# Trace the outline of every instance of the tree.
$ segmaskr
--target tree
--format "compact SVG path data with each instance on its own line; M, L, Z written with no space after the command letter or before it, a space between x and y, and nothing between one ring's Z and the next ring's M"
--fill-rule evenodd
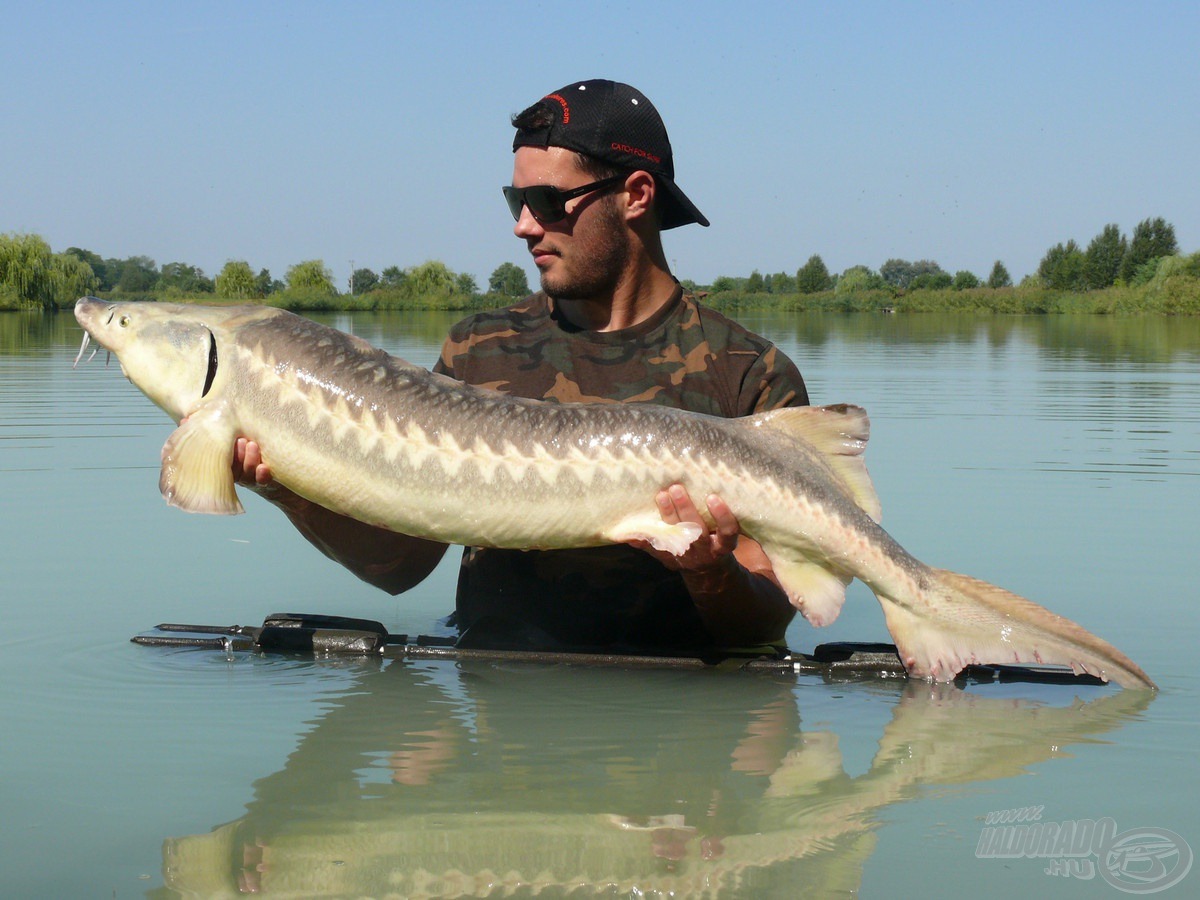
M92 251L75 247L69 247L63 254L72 256L87 264L92 270L97 280L97 284L94 289L98 291L111 291L114 285L114 281L110 275L108 262Z
M164 265L161 270L157 284L158 289L173 290L184 294L205 293L211 293L214 289L214 282L208 278L200 268L181 262L173 262Z
M506 262L498 266L491 275L488 282L488 292L514 298L526 296L529 292L527 277L525 271L518 266L510 262Z
M406 270L406 289L415 297L446 295L455 293L457 288L456 276L443 262L432 260Z
M1142 220L1135 228L1126 253L1121 263L1119 275L1125 282L1132 282L1139 269L1152 260L1167 256L1172 256L1178 254L1178 247L1173 226L1165 222L1164 218L1159 218Z
M1012 279L1007 269L1001 261L997 260L994 265L987 281L987 286L994 289L1003 288L1012 286Z
M864 265L857 265L846 270L838 279L835 290L838 295L873 290L885 290L888 286L879 274Z
M1073 239L1064 244L1060 243L1049 249L1039 265L1038 274L1043 286L1058 290L1082 290L1085 286L1084 272L1086 261L1084 254Z
M737 280L729 276L718 276L713 282L710 289L713 293L736 290L738 286Z
M913 264L908 261L896 258L888 259L880 268L879 275L888 285L901 290L906 289L916 274L913 270Z
M259 279L256 279L248 262L239 260L228 260L214 280L215 293L224 298L245 300L262 294L259 285Z
M1099 289L1111 286L1116 280L1120 272L1121 264L1128 250L1128 243L1116 224L1108 224L1090 243L1085 253L1083 272L1084 283L1087 289Z
M779 294L794 293L796 289L795 278L785 272L779 272L764 278L765 286L769 293Z
M943 280L942 275L950 276L941 269L937 262L930 260L920 260L913 262L894 258L886 261L879 270L879 277L888 285L899 290L905 290L911 287L929 286L933 284L940 284ZM922 276L937 276L933 278L925 278L919 285L914 283Z
M301 262L289 267L285 277L288 288L333 295L337 293L333 280L332 272L327 268L322 260L316 259Z
M407 280L407 273L395 264L382 270L381 275L380 286L388 288L402 288L405 284Z
M954 276L951 284L951 288L956 291L970 289L979 287L981 283L978 277L969 271L965 270L959 270Z
M746 281L744 289L747 293L761 293L765 291L763 275L755 268Z
M802 294L810 294L828 290L832 287L830 276L827 267L819 255L813 254L808 260L798 271L796 277L796 289Z
M15 294L21 305L54 309L96 289L97 280L90 266L75 255L67 254L54 254L46 241L37 234L2 234L0 238L0 286Z
M258 295L264 297L276 292L284 289L284 284L277 279L273 279L268 269L263 267L255 279L255 284Z
M909 288L915 290L919 289L936 290L950 288L953 284L953 276L941 269L934 263L934 270L920 271L909 283Z
M473 275L464 272L458 273L455 277L455 290L457 293L471 295L478 292L478 285Z
M113 286L114 290L123 293L141 293L153 290L158 281L159 274L155 260L145 256L132 256L124 260L110 261L109 266L111 273L112 261L119 267L119 273L116 278Z
M915 286L915 282L925 277L922 284L927 285L931 284L940 285L944 282L947 287L952 280L952 276L945 272L935 260L918 260L912 263L911 271L913 276L910 285Z
M358 268L353 271L350 284L351 290L351 294L362 294L370 292L378 286L379 282L379 276L372 270L368 268Z

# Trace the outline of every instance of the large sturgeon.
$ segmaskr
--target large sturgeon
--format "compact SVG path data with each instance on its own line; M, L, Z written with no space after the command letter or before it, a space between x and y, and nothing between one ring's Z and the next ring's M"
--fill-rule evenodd
M113 303L82 297L74 311L85 332L80 357L91 339L117 356L127 377L180 425L164 444L160 488L168 503L196 513L241 513L230 466L236 437L253 436L278 482L323 507L396 532L457 544L532 549L583 547L641 539L680 555L700 534L698 525L663 523L653 502L657 490L678 481L696 498L715 493L727 502L747 535L760 542L792 604L815 626L834 621L844 601L846 585L856 576L874 590L907 671L914 677L947 682L970 663L1062 665L1131 687L1154 688L1146 674L1120 651L1076 624L1002 588L918 562L880 527L878 501L862 460L870 426L864 409L850 405L782 409L734 420L655 406L613 403L557 404L511 397L456 382L389 355L354 337L281 310L260 306L211 307L157 303Z

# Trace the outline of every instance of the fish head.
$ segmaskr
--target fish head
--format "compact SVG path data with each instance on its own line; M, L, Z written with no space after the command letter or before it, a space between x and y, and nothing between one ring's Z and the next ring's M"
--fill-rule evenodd
M116 356L126 377L155 403L177 421L190 414L213 388L218 376L220 356L216 331L225 320L236 314L238 310L148 302L111 302L85 296L76 302L74 313L85 334L81 356L90 339Z

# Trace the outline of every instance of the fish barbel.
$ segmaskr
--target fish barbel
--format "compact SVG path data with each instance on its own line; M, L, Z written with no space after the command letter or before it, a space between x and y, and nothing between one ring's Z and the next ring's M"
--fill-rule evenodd
M328 509L395 532L462 545L534 549L586 547L640 539L679 555L703 532L695 523L663 523L653 499L658 490L678 481L694 498L717 494L730 506L744 533L761 544L791 603L815 626L837 618L848 582L857 577L874 591L909 676L947 682L969 664L1037 664L1065 666L1131 687L1154 688L1146 674L1120 651L1068 619L994 585L926 565L909 554L878 524L880 506L862 459L870 428L866 412L855 405L786 408L730 420L658 406L614 403L559 404L513 397L456 382L389 355L360 339L279 309L259 306L215 307L153 303L113 303L82 297L74 311L87 336L117 357L127 378L180 425L164 444L160 488L168 503L196 513L240 514L231 466L236 437L253 436L278 483Z

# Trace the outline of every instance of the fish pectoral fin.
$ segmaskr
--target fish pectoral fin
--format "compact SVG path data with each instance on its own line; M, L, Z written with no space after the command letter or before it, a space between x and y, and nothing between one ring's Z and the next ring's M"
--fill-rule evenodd
M191 414L184 423L171 434L163 448L159 488L168 504L192 512L226 515L240 514L245 511L236 494L232 469L235 435L226 423L223 409L215 405Z
M819 627L827 625L836 620L845 601L846 588L853 577L839 574L815 562L806 559L792 560L772 549L764 546L776 577L787 595L790 602L812 625Z
M786 407L761 413L744 420L752 427L764 427L808 444L818 451L825 462L856 503L877 523L881 518L881 505L870 478L863 457L869 437L870 423L865 409L850 403L826 406Z
M706 530L698 524L687 522L672 524L665 523L658 514L648 512L628 517L602 534L603 539L616 543L624 543L636 540L649 542L656 550L667 551L676 556L681 556Z
M978 579L945 570L930 569L930 582L914 601L906 604L880 595L887 626L910 676L935 681L950 681L969 664L1032 664L1070 667L1076 674L1087 674L1128 687L1154 689L1154 682L1134 663L1112 645L1073 622L1018 595Z

